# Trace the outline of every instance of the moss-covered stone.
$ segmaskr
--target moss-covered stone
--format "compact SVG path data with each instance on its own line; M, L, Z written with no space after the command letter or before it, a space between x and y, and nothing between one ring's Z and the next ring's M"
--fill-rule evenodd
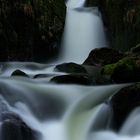
M131 58L127 57L125 58L124 58L120 60L116 63L110 64L104 66L102 72L104 74L111 75L113 73L114 69L118 67L118 66L127 65L128 69L133 69L134 66L135 68L136 63L135 65L136 59L137 58Z
M116 63L112 64L109 64L103 67L102 72L103 75L110 75L111 78L114 82L119 83L135 82L136 82L140 81L140 62L139 64L140 58L138 57L128 57L124 58L120 60Z

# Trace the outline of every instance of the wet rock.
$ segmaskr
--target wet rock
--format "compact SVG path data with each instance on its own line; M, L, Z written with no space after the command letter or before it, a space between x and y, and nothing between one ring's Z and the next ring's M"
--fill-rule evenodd
M111 105L113 110L113 115L114 113L113 118L114 126L112 126L116 129L119 129L122 125L125 120L130 112L136 107L140 106L140 83L138 83L133 85L132 85L121 89L121 90L111 97L110 102Z
M122 58L125 57L123 56L125 55L120 52L116 50L109 48L98 48L100 49L95 49L91 51L88 57L83 64L86 65L102 66L105 65L114 63L118 61Z
M57 71L69 73L87 73L86 69L81 65L74 63L65 63L58 65L55 67L55 71Z
M13 113L7 112L8 113L4 112L2 113L1 124L1 132L0 137L1 135L1 140L38 140L39 135L38 134L38 133L33 130L26 125L19 117L19 116Z
M57 76L52 78L50 81L51 82L63 84L74 84L87 85L96 84L86 75L64 75L60 76Z
M27 74L20 70L16 70L10 75L13 76L18 76L29 77Z

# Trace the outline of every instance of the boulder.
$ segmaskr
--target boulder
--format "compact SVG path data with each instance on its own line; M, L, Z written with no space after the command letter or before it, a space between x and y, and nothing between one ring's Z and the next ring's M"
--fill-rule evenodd
M91 51L88 57L83 64L86 65L102 66L105 65L114 63L118 61L125 56L124 55L124 54L116 50L109 48L98 48L100 49L95 49Z
M87 73L86 69L81 65L74 63L70 62L72 63L66 63L60 64L55 67L55 71L57 71L69 73Z
M91 79L86 75L76 75L70 74L72 75L65 75L53 77L50 81L51 82L61 84L73 84L88 85L95 84L93 80Z
M129 114L134 108L140 106L140 83L136 83L138 84L134 84L130 86L123 88L111 97L110 102L111 107L112 105L113 115L114 129L117 129L118 130L122 125Z

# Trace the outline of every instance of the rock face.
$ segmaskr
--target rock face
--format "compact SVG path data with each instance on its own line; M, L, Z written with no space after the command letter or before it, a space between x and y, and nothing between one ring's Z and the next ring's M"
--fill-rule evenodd
M130 49L130 48L135 46L140 43L140 38L139 40L140 34L140 13L140 7L139 9L140 1L138 0L116 0L118 1L112 0L99 0L98 4L102 13L104 22L106 27L108 30L108 32L110 40L110 45L115 48L117 48L124 51ZM95 0L90 0L93 1Z
M129 113L136 107L140 106L140 84L138 83L139 84L135 84L131 86L126 87L122 89L111 98L110 103L112 107L113 111L113 117L114 127L115 129L119 129L122 125Z
M22 1L14 0L16 1L6 0L0 2L0 43L1 41L0 48L0 61L34 61L40 61L44 60L44 62L48 58L54 55L58 50L58 46L60 41L64 23L65 15L65 4L63 0L27 0Z
M125 56L120 52L116 50L109 48L101 48L99 49L95 49L91 51L88 57L85 61L84 64L87 65L102 66L108 64L114 63L118 61L119 60Z

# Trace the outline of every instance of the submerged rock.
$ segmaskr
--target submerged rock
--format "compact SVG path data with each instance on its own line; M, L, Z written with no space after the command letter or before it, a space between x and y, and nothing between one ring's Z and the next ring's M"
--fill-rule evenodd
M109 48L98 48L100 49L95 49L91 51L88 57L85 61L84 64L86 65L90 65L101 66L117 62L118 61L125 56L124 55L124 54L116 50Z
M39 136L39 134L30 128L21 120L19 116L13 113L9 112L4 112L2 113L1 124L1 132L0 137L1 137L0 139L3 140L38 140Z
M122 89L114 95L111 97L110 102L111 105L113 110L113 120L114 126L112 126L116 129L119 129L122 125L129 114L134 108L140 106L140 83L138 83L124 88Z
M65 75L53 77L50 81L51 82L62 84L77 84L86 85L90 85L94 83L87 75L74 75L70 74L72 75Z
M10 75L13 76L18 76L29 77L26 73L20 70L16 70Z
M87 73L86 69L81 65L74 63L70 62L72 63L66 63L60 64L55 67L55 71L57 71L69 73Z

